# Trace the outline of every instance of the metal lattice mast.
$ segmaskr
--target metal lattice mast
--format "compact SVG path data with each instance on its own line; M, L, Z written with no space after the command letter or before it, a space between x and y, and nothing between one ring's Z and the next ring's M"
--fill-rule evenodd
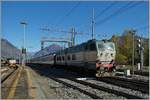
M93 11L92 16L92 39L96 38L94 36L94 26L95 22L94 17L94 7L93 9L92 13Z
M23 37L23 41L22 54L22 66L25 66L26 61L25 63L26 59L26 53L25 40L25 36L27 23L24 21L19 23L22 24L24 29Z

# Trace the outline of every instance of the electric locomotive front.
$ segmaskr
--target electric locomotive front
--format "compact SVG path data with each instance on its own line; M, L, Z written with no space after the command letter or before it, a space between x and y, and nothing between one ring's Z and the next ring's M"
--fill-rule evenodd
M103 41L97 41L96 44L97 48L97 52L96 67L96 72L97 70L96 76L99 77L107 76L111 76L115 74L115 54L116 56L115 46L113 42Z

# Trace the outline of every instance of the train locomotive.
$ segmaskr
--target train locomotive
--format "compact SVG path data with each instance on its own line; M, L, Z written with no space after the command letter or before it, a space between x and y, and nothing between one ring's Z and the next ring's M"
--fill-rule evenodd
M86 70L92 70L96 72L95 75L97 76L95 77L111 76L115 74L115 68L116 70L115 62L115 58L116 52L114 43L109 41L103 40L97 40L93 39L79 45L78 45L61 50L58 51L53 53L35 58L31 59L30 63L39 63L55 65L60 65L78 68L82 68Z

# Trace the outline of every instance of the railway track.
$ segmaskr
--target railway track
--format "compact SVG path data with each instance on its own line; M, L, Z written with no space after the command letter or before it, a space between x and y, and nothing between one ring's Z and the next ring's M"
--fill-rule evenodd
M149 72L138 71L134 71L134 74L143 76L147 76L148 77L149 76ZM117 69L117 71L122 72L124 72L124 69ZM132 69L131 72L132 74Z
M7 68L1 68L0 73L1 71L1 75L5 73L10 69Z
M106 85L106 86L101 85L101 87L98 83L97 85L93 83L84 81L82 80L78 80L75 78L68 78L71 77L66 74L69 71L67 71L64 73L68 76L64 77L65 75L61 75L61 73L63 74L63 72L62 72L57 75L58 73L59 72L55 73L55 71L49 71L51 72L45 71L44 72L44 68L42 73L42 69L38 69L39 72L40 70L41 75L43 75L48 76L48 77L53 79L53 80L63 84L69 87L73 87L75 89L77 88L75 87L65 81L60 80L59 77L61 77L61 78L76 82L78 85L78 83L83 85L87 87L91 87L92 89L96 89L100 91L103 91L107 93L113 94L119 97L119 96L124 97L128 99L138 99L147 98L148 89L147 85L149 84L146 82L145 82L138 80L139 81L135 80L131 80L129 79L126 81L125 79L117 78L115 79L113 83L112 81L110 85L114 85L114 83L116 83L115 86L117 86L119 88L124 87L124 89L119 90L111 88L108 87L107 84ZM88 96L87 90L86 92L82 92L85 90L84 89L80 90L82 89L76 89L83 93L87 94ZM95 94L89 94L94 96L91 96L91 98L96 98ZM93 81L97 82L99 81L95 79L93 80L92 78ZM141 89L142 86L143 88L146 84L146 87ZM141 92L142 90L142 94L138 94ZM132 93L132 89L133 91L135 92L133 93ZM109 83L107 82L103 82L105 83ZM137 90L139 91L135 91L133 90ZM118 82L121 81L121 83ZM130 91L130 93L127 92ZM125 86L126 83L126 88ZM54 70L53 68L52 70ZM75 77L77 77L76 75ZM80 77L79 75L78 77ZM128 85L127 83L128 81ZM131 83L131 87L130 85ZM76 87L78 88L80 87ZM125 88L125 92L124 90ZM99 98L101 98L100 96ZM147 94L144 94L145 93ZM143 96L144 95L146 96Z
M45 75L50 77L49 78L55 81L64 85L68 87L79 91L84 94L89 96L94 99L103 99L101 97L95 94L89 92L83 89L82 89L79 87L73 85L58 78L54 77L55 76L48 74L50 73L45 73L40 70L37 71L44 74L47 74ZM68 80L70 80L69 78Z
M53 80L66 86L70 88L71 88L75 89L81 92L81 93L85 93L84 94L89 96L94 99L102 99L102 98L96 95L86 91L80 88L70 84L59 79L54 77L54 76L48 74L50 73L44 73L44 72L40 70L36 70L39 72L43 74L47 74L45 75L50 77L49 78Z
M135 74L145 76L149 76L149 72L136 71L134 71Z
M119 91L108 88L94 84L80 80L78 80L74 78L65 78L65 79L76 82L77 83L87 86L88 86L94 89L98 89L98 90L113 94L118 95L116 96L120 96L130 99L142 99L142 97L137 96L122 92L123 91ZM85 94L90 96L91 98L96 99L100 99L102 98L94 94L88 92L84 90L79 88L79 87L74 86L69 83L65 82L67 81L61 81L63 80L54 77L50 75L49 74L49 78L55 81L63 84L67 86L68 87L79 90L81 92ZM44 74L43 71L42 73Z
M61 83L66 86L77 90L89 96L94 99L102 99L102 98L96 95L86 91L80 88L70 84L59 79L52 77L50 77L51 79L57 82Z
M143 93L147 93L148 95L149 91L149 83L147 82L138 81L124 78L114 77L111 77L107 78L98 78L97 80L112 84L126 88L135 90L140 91Z
M1 84L8 79L11 75L15 73L18 68L14 69L10 69L3 71L1 79Z
M109 93L112 93L116 95L126 97L128 99L142 99L142 97L137 96L128 94L120 91L118 91L104 87L94 84L88 82L82 81L84 80L79 80L71 78L69 78L70 80L78 83L83 84L87 86L89 86L95 89L101 90Z

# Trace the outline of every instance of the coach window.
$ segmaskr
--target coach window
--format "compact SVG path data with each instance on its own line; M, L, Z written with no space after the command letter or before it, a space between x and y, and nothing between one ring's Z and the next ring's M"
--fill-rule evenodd
M70 60L70 55L68 55L68 60Z
M59 57L59 62L60 60L60 55Z
M58 61L60 61L60 56L58 56Z
M76 57L73 53L72 58L72 60L76 60Z
M62 56L62 60L64 61L64 56Z
M61 55L60 57L60 62L61 60Z
M57 62L58 60L58 55L56 58Z

